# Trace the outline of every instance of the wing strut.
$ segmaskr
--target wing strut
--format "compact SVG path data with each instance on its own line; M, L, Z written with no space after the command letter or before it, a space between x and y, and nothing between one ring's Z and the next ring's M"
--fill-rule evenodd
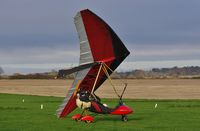
M103 64L101 63L100 67L97 74L93 87L91 93L91 95L96 96L94 94L94 89L96 85L96 83L97 81L102 68ZM95 97L95 98L96 98L97 97Z

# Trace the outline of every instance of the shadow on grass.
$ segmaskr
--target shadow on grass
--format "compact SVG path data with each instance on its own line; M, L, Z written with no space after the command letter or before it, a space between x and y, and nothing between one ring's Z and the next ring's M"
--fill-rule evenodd
M200 108L200 105L192 105L188 104L186 105L172 105L168 107L170 108Z
M112 116L102 115L100 116L94 117L95 121L96 122L101 121L105 121L103 122L108 121L122 121L120 114L119 116ZM145 119L144 117L129 117L128 115L128 121L139 121Z

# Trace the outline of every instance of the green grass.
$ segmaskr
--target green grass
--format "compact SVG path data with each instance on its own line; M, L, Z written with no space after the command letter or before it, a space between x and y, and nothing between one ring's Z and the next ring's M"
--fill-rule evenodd
M62 102L63 98L53 97L31 96L26 95L22 95L0 94L0 130L3 131L62 131L77 130L81 131L88 130L94 131L95 130L105 130L109 131L128 130L142 130L146 131L169 130L176 130L180 131L187 130L185 131L193 130L200 130L200 100L124 100L127 105L133 108L135 112L128 117L130 121L126 122L122 122L120 119L120 116L100 115L95 116L95 122L93 123L87 124L83 122L76 122L71 120L71 116L76 113L80 113L82 110L76 110L67 117L63 119L58 119L55 114L55 111L61 102ZM116 104L116 100L103 99L105 100L102 100L110 106L114 106ZM42 111L40 108L41 103L44 105L44 109ZM158 106L155 110L154 106L156 102ZM23 98L26 102L22 103Z

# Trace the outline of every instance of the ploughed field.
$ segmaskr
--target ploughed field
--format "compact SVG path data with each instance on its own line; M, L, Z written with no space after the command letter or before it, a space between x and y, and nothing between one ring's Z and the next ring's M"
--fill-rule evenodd
M127 79L129 80L122 80L123 81L127 83L128 83L127 90L125 91L124 98L137 99L200 99L200 80L198 79L139 79L133 80ZM21 94L33 95L50 96L56 96L63 97L65 96L73 81L74 80L0 80L0 93ZM107 81L97 90L96 94L98 95L102 98L117 98L116 95L113 90L112 87L108 81ZM119 94L122 90L124 86L121 80L117 80L113 80L113 84L114 84Z
M128 130L153 131L167 131L171 130L184 131L198 131L200 128L200 100L147 100L125 99L124 102L129 106L134 109L134 113L128 116L128 122L122 122L120 116L102 115L96 115L94 123L74 122L76 121L71 120L72 115L76 114L81 112L81 109L77 109L64 119L58 119L55 114L55 110L56 110L63 99L62 97L42 96L25 95L7 94L0 93L0 130L3 131L67 131L71 130L74 131L95 131L93 130L102 131L107 130L122 131ZM103 99L102 102L113 108L117 103L117 99ZM43 105L43 109L41 109L41 104ZM155 108L156 103L157 107Z

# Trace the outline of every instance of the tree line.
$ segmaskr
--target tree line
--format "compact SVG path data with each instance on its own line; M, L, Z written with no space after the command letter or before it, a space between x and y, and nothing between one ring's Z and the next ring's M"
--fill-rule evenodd
M200 79L200 67L198 66L191 66L189 67L182 67L164 68L154 68L150 70L140 70L136 69L128 72L114 72L111 76L111 78L116 79L122 78L123 79L162 79L179 78L183 78L188 79L186 78L195 79ZM62 78L57 78L58 72L59 71L53 70L49 72L42 73L24 74L16 73L12 75L6 76L1 75L5 72L3 70L0 66L0 79L60 79ZM70 75L69 75L61 79L74 79L74 78L76 74L75 73Z
M164 68L154 68L150 70L136 70L138 69L128 72L117 72L117 74L123 78L127 78L132 79L137 78L135 79L140 79L157 78L188 78L192 78L196 79L200 78L200 67L198 66L191 66L189 67L180 67Z

